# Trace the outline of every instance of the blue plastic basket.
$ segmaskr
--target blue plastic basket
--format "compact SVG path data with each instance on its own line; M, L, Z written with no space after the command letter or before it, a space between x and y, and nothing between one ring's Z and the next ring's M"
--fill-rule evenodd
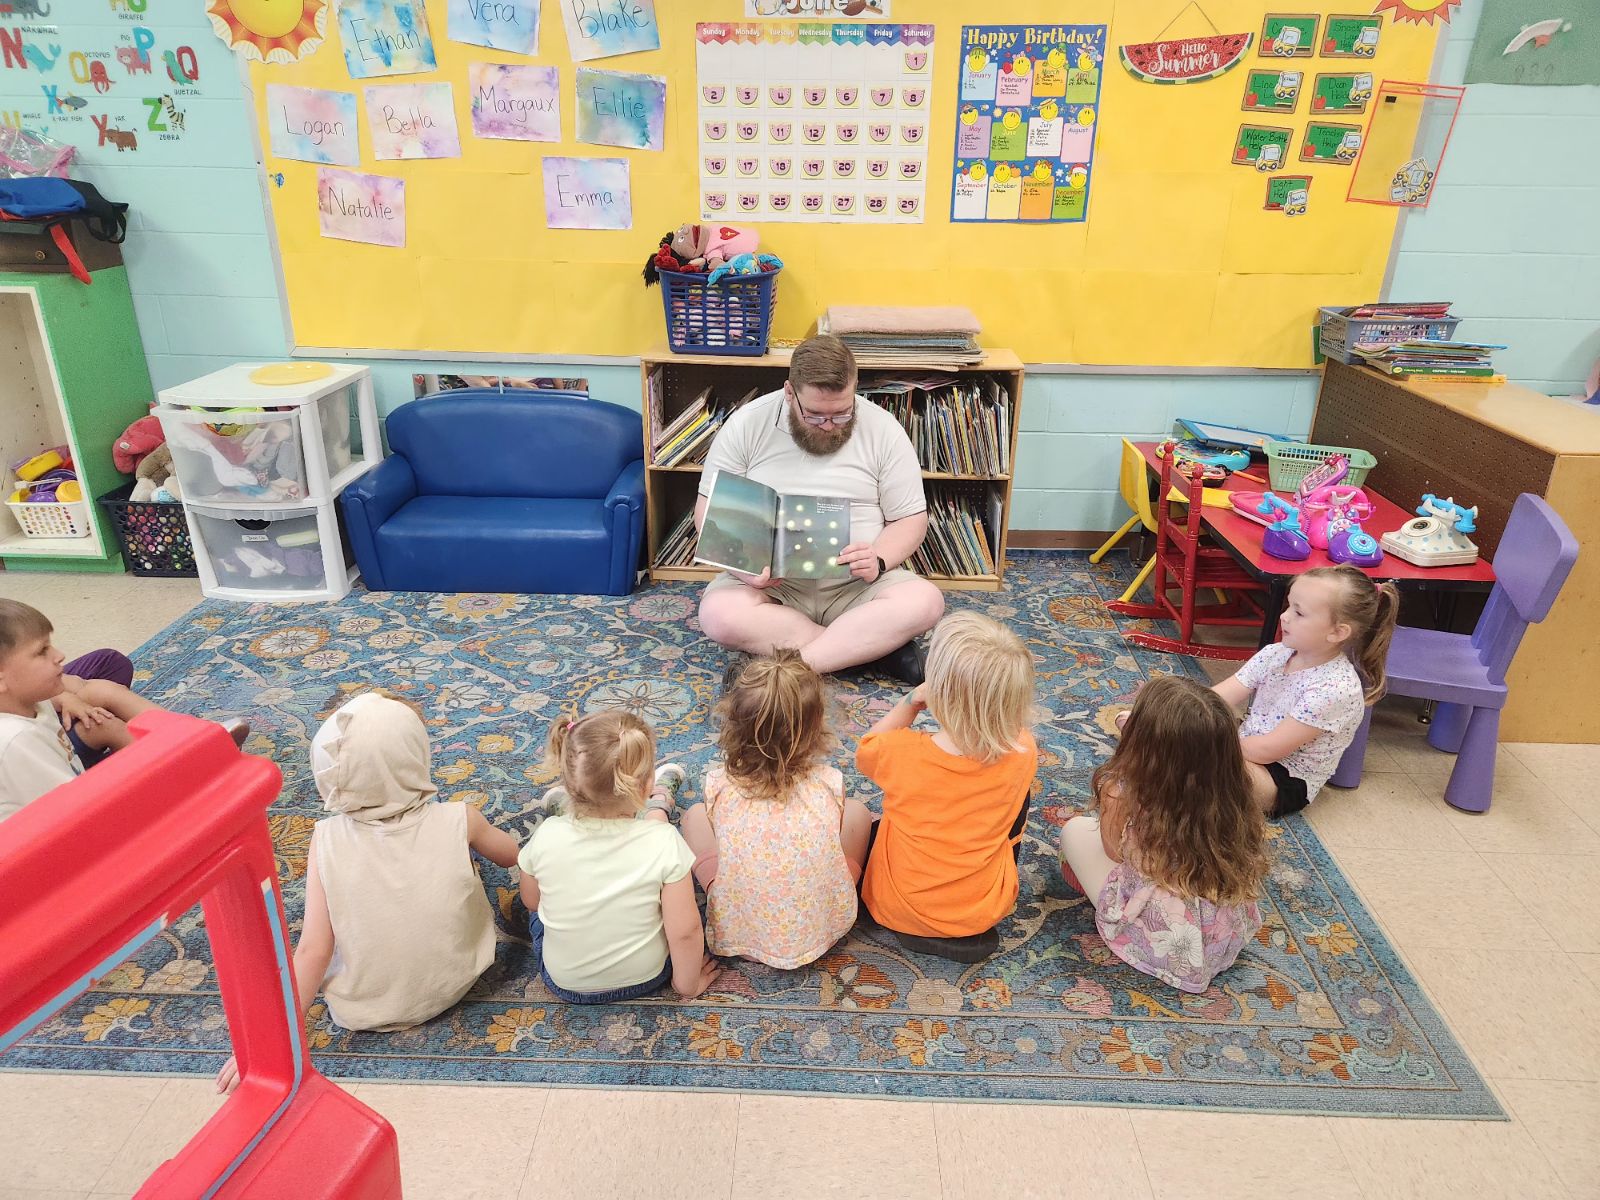
M1320 310L1319 347L1324 355L1350 365L1359 365L1365 361L1353 350L1356 344L1393 344L1406 341L1427 340L1450 340L1461 319L1452 317L1432 320L1381 320L1354 318L1348 315L1351 310L1322 306Z
M766 353L775 297L775 284L781 269L754 275L729 276L711 286L706 275L659 270L669 346L674 353L740 356L759 356Z

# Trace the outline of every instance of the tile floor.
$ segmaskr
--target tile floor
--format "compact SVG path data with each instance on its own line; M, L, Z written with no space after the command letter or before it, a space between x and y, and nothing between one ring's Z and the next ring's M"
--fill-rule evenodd
M1510 1123L1381 1120L690 1093L362 1084L352 1090L390 1119L399 1132L407 1200L554 1200L558 1198L867 1196L983 1200L989 1197L1318 1197L1600 1197L1600 860L1600 746L1503 745L1494 808L1476 818L1447 808L1441 797L1451 760L1426 747L1412 711L1380 707L1364 785L1351 792L1329 791L1310 819L1514 1117ZM0 1200L103 1200L128 1196L216 1107L209 1084L198 1080L0 1074ZM49 613L69 655L104 644L134 647L185 612L199 598L193 581L0 574L0 594L26 599Z

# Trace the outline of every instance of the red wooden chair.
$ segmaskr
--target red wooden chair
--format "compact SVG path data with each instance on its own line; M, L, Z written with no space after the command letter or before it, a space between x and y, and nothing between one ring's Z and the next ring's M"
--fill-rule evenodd
M1268 589L1239 566L1225 549L1202 543L1202 467L1174 468L1173 442L1163 445L1157 511L1152 603L1117 601L1108 604L1109 610L1125 616L1176 622L1180 633L1176 639L1145 631L1126 634L1127 641L1146 648L1200 657L1243 661L1255 654L1255 645L1220 645L1195 639L1195 627L1202 624L1259 628L1265 611L1260 598ZM1215 591L1218 603L1197 604L1198 591ZM1187 515L1178 516L1173 509L1180 503L1187 504ZM1168 593L1175 586L1181 593L1176 606Z

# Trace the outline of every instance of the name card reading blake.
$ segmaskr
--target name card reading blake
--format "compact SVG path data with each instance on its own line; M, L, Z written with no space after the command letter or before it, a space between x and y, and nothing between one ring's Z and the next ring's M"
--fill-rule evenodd
M556 67L521 66L487 63L470 63L468 73L473 131L480 138L557 142L561 140L559 97L559 73Z
M356 96L346 92L270 84L267 88L267 109L271 153L277 157L321 164L359 166L360 156Z
M405 246L406 226L404 180L322 167L317 174L320 234L324 237L396 248Z
M666 80L659 76L608 71L579 67L576 73L576 141L586 143L656 150L663 149L666 88Z
M577 62L660 48L660 42L654 0L560 0L571 57Z
M414 159L460 157L461 150L453 102L453 87L448 83L372 86L364 90L374 157L378 159Z

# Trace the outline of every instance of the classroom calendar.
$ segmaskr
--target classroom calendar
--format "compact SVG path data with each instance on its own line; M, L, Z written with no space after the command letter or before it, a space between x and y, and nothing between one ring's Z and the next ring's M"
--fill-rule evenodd
M934 26L835 22L761 23L698 23L697 46L701 204L703 219L821 222L918 223L924 220Z

